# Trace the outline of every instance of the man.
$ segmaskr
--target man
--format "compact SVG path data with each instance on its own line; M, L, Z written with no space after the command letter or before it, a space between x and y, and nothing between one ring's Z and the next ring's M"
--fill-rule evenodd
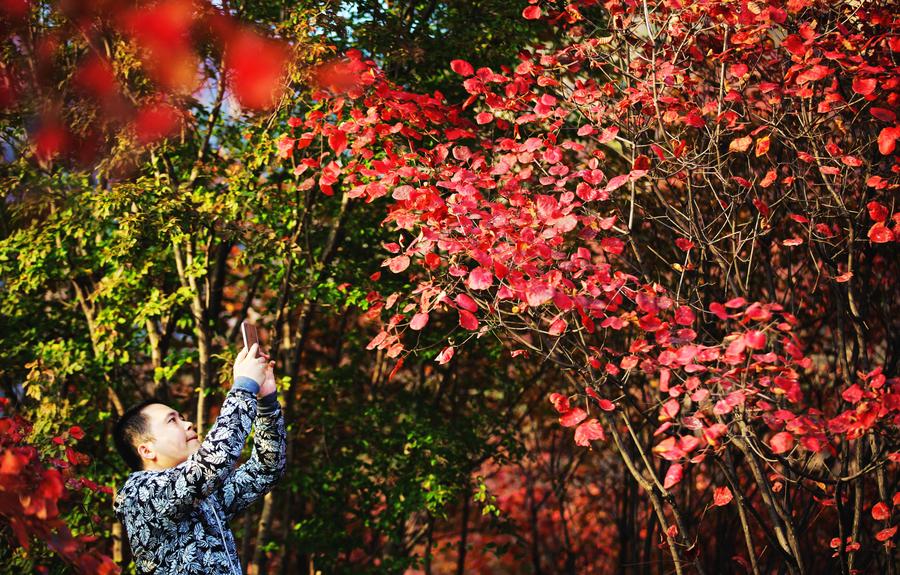
M249 350L245 348L238 354L233 367L234 382L222 406L220 415L202 443L191 423L183 420L175 410L156 402L145 402L128 410L115 425L115 439L117 449L133 471L116 497L114 512L125 527L138 574L242 574L242 569L228 521L270 490L281 476L285 466L285 441L284 420L277 400L273 365L265 356L257 357L258 345L254 344ZM234 469L255 420L254 452L246 463Z

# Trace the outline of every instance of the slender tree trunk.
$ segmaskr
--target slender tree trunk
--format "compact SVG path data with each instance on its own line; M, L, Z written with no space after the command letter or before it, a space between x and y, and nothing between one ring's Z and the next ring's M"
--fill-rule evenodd
M255 515L251 509L248 509L245 514L242 520L243 524L242 528L243 532L240 556L242 559L243 568L246 573L249 568L251 559L252 529Z
M458 545L456 575L465 575L465 565L467 550L469 523L470 502L471 492L468 484L463 495L463 505L461 519L460 537Z
M111 528L112 542L112 560L118 565L122 565L124 561L124 535L122 526L116 517L113 517ZM114 502L115 504L115 498L118 492L118 488L114 481L113 486L112 486Z
M202 435L205 431L206 421L205 422L206 406L207 384L211 376L210 353L210 344L208 331L201 325L197 328L198 344L199 366L199 374L198 391L196 409L197 413L196 418L196 422L197 433Z
M248 567L248 575L260 575L266 572L265 556L263 553L263 548L269 537L270 528L273 515L274 494L271 490L264 498L263 506L257 526L256 543L254 549L253 558Z

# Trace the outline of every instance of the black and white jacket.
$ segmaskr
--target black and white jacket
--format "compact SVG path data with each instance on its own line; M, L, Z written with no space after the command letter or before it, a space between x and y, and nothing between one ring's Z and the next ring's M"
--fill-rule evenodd
M261 399L257 410L258 385L251 379L242 377L237 379L222 406L220 414L198 451L181 464L163 471L140 471L132 473L116 497L113 509L125 528L134 558L137 573L158 575L181 574L241 574L242 570L233 535L228 525L231 519L269 491L281 476L285 466L285 432L283 415L274 393ZM239 467L235 468L254 421L255 435L251 458Z

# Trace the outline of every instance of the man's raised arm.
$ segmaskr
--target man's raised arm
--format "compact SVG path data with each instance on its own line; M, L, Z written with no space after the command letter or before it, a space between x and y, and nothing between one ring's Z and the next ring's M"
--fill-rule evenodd
M217 494L225 512L227 521L243 510L273 488L284 472L286 447L285 426L283 414L277 399L273 369L270 364L267 370L266 379L260 391L259 407L255 422L255 432L251 457L246 463L239 467L233 475L227 479Z

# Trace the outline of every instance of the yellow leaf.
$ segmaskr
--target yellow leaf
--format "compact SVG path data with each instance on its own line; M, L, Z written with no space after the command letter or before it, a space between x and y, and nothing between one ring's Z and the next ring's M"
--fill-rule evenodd
M729 151L741 153L747 151L753 142L752 136L746 136L732 140L729 146Z

